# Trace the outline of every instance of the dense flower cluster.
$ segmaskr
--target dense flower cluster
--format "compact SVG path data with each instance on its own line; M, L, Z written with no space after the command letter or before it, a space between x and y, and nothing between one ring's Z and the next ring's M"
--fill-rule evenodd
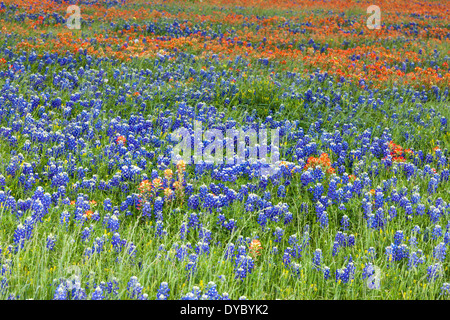
M448 111L450 81L448 16L440 2L400 1L398 5L383 0L383 23L380 30L369 30L365 23L367 16L358 12L365 4L352 1L263 1L243 0L214 0L191 6L192 2L168 0L158 4L137 0L78 0L82 13L81 32L67 29L66 2L53 0L38 1L4 0L0 4L0 145L2 164L0 168L0 298L39 298L60 300L151 299L208 300L290 298L397 298L444 298L448 296L448 246L450 242L450 203L448 195L450 168ZM279 139L273 136L263 138L263 129L279 133ZM243 132L247 135L241 140L231 135ZM179 143L187 148L177 154ZM403 290L407 286L417 297Z
M327 173L331 174L335 172L334 168L331 167L331 161L326 153L322 153L319 157L314 157L312 156L307 159L307 162L303 169L307 170L309 168L313 168L320 167L326 170Z

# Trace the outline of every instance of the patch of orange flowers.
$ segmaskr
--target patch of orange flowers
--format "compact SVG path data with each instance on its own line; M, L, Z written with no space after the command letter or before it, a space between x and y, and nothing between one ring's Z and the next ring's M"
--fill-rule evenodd
M305 171L309 168L315 168L318 166L326 170L327 173L331 174L335 172L335 169L331 167L331 161L327 153L323 153L318 157L314 157L312 156L308 158L307 163L304 168Z
M404 149L399 145L396 144L392 141L389 142L390 155L392 156L392 160L395 162L405 162L406 160L405 156L408 156L413 155L413 151L409 149Z
M447 61L433 67L421 67L436 47L445 46L448 42L447 37L449 20L445 4L438 1L429 2L425 5L421 2L381 0L376 4L383 10L383 25L381 29L369 31L366 26L367 15L355 15L355 23L349 23L348 19L337 15L311 14L305 11L315 7L325 11L366 10L368 3L345 0L318 1L312 0L299 1L289 0L216 0L204 1L198 12L170 12L153 7L143 0L127 0L127 5L108 7L106 2L98 1L90 6L83 6L83 19L97 21L101 23L117 21L135 21L136 25L117 30L110 30L110 37L97 32L92 35L93 42L68 29L62 23L51 24L49 19L42 19L44 14L65 13L67 8L66 3L57 4L51 0L2 0L7 5L15 5L21 13L38 15L37 19L26 19L22 21L2 21L0 38L12 30L26 38L47 33L50 29L58 36L54 39L32 41L22 40L15 45L17 50L36 51L50 49L63 55L68 51L76 54L85 49L89 55L100 57L111 57L125 61L129 61L135 58L155 58L158 52L171 53L181 51L188 51L202 58L215 54L220 59L229 59L236 56L245 56L253 62L261 58L280 63L280 70L290 70L289 65L301 61L306 73L319 69L325 71L337 82L343 78L362 87L371 86L378 88L389 86L394 82L418 88L431 87L447 88L450 83L450 71ZM193 24L220 24L235 29L232 33L225 31L223 37L217 38L197 33L162 40L154 33L147 32L144 22L158 23L177 19L180 29L192 28ZM240 7L257 7L264 12L263 17L234 10L234 3ZM310 41L331 44L324 51L310 46L301 51L298 44ZM376 41L388 41L406 37L407 41L401 46L393 48L379 45ZM191 5L189 1L164 0L164 4L171 4L183 9ZM273 8L280 10L294 10L297 14L286 16L272 15ZM407 59L416 66L402 71L397 67ZM409 23L415 23L418 33L407 33ZM303 32L295 32L293 26L302 22ZM345 40L355 45L347 48L340 45ZM246 26L242 28L243 23L258 26L257 31ZM398 23L405 23L401 30L390 26ZM226 12L213 9L222 6L229 8ZM209 7L213 12L206 15L202 8ZM140 97L143 92L134 92L133 97ZM418 49L424 49L423 55L418 53Z

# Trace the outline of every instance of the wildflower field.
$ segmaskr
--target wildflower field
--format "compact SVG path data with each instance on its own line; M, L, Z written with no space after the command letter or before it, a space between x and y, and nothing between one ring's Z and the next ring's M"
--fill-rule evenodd
M197 300L274 299L447 299L450 295L449 247L450 241L449 123L450 117L450 5L448 1L282 0L72 0L0 0L0 299L70 300L87 299ZM241 145L225 133L251 131L259 134L268 129L268 158L262 158L262 145L245 136ZM242 151L240 161L216 161L231 140L234 152ZM381 13L380 28L369 28L367 7L377 5ZM176 155L181 129L189 135L181 140L187 149ZM274 131L279 135L278 146L270 136ZM207 132L221 132L223 138L209 136Z

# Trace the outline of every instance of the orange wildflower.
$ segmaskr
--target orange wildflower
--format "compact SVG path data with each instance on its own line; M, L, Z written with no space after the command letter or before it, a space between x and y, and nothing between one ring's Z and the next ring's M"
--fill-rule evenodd
M126 138L124 136L120 136L116 139L116 143L119 143L117 144L121 143L125 144L126 142Z
M93 213L91 210L87 210L84 214L84 216L88 219L90 219Z
M152 180L152 183L156 190L157 190L162 186L162 182L160 178L156 178Z
M255 259L256 257L256 256L260 255L260 251L262 248L261 242L257 239L253 239L249 247L250 253Z
M308 158L307 163L304 168L306 170L309 168L315 168L319 166L326 170L327 173L331 174L335 172L335 169L331 167L331 161L326 153L322 153L318 158L312 156Z

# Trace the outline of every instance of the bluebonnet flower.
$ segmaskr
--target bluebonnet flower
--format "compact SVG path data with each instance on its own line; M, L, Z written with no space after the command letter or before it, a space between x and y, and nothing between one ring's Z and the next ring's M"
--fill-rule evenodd
M260 212L258 216L257 222L261 227L263 232L265 230L267 223L267 216L265 212Z
M433 206L430 206L429 211L430 218L431 222L436 223L438 222L441 216L441 213L439 209Z
M322 269L322 270L324 277L325 280L328 280L331 276L330 268L328 266L324 266Z
M186 293L185 295L181 297L181 300L199 300L199 299L196 295L191 292Z
M384 216L384 210L381 208L380 208L376 211L375 215L374 224L373 223L372 227L378 229L382 229L385 227L386 223L386 219Z
M390 220L394 219L397 215L397 210L395 206L393 205L389 208L388 212L389 216L389 220Z
M231 300L231 298L230 298L228 293L226 292L225 291L222 295L222 300Z
M236 256L237 257L241 255L247 255L247 247L243 245L240 245L237 247ZM238 240L240 239L237 240L238 244L241 243L243 242Z
M229 243L226 248L225 250L224 257L225 260L231 259L232 260L234 259L234 255L236 247L235 246L233 243Z
M339 247L340 249L339 243L336 241L334 241L332 251L332 256L336 256L339 252Z
M254 263L253 259L249 256L244 255L240 255L236 257L235 264L235 268L234 268L236 276L235 277L236 279L240 279L242 280L247 277L248 274L251 273L254 267Z
M317 218L320 218L325 211L326 208L325 207L321 202L317 202L315 207L316 211L316 214Z
M197 214L195 213L191 213L188 218L188 225L189 229L195 229L199 227L199 219Z
M110 232L115 232L119 229L120 225L120 222L118 218L114 213L108 220L108 228L112 231Z
M409 240L409 243L410 247L416 247L418 242L417 243L417 238L415 236L411 236Z
M209 229L202 227L199 232L199 239L200 239L209 244L211 241L212 236L212 232Z
M292 248L288 247L289 248L286 248L283 254L283 259L282 257L284 265L287 266L291 264L291 252Z
M349 220L348 216L346 215L344 215L341 220L341 226L344 231L348 230L350 221Z
M103 251L104 247L105 240L104 236L100 237L97 237L94 242L93 247L93 251L97 253L101 253Z
M101 287L102 286L97 286L94 291L92 295L92 300L103 300L104 298L103 291Z
M108 198L106 198L103 203L104 207L104 210L107 211L111 211L112 209L112 204L110 199Z
M119 292L118 293L119 287L119 285L116 278L113 278L109 281L108 281L105 287L107 294L111 296L117 296Z
M304 187L305 186L306 186L315 179L313 177L311 174L310 170L308 170L303 173L302 173L301 177L301 181Z
M404 235L402 230L399 230L395 233L394 238L394 244L398 246L399 245L403 242L404 238Z
M404 244L399 245L391 244L391 245L385 248L385 255L386 253L388 263L391 261L399 261L408 257L409 257L409 248Z
M422 250L416 250L418 251L411 252L411 253L408 260L408 269L417 268L419 264L423 264L425 261L425 259L423 255Z
M25 239L26 237L26 232L25 227L21 224L19 224L16 229L14 233L13 239L15 244L16 244L16 248L23 248Z
M146 201L142 204L142 215L147 218L150 219L151 219L153 210L153 208L150 202Z
M136 255L136 247L133 242L127 242L126 240L122 240L124 245L126 244L127 248L127 252L129 256L133 259Z
M419 193L418 192L414 192L411 198L411 203L413 204L417 204L419 203L421 198Z
M440 263L436 263L427 267L427 277L430 282L435 280L439 277L442 276L443 270L442 266Z
M313 260L313 269L318 270L318 272L321 268L322 258L322 251L320 249L316 249L314 253Z
M120 252L125 244L126 241L121 239L119 234L117 233L118 232L114 233L111 239L111 243L113 247L113 248L116 252Z
M301 274L301 265L299 263L293 262L288 265L288 266L291 272L295 277L300 278Z
M275 231L273 233L274 236L276 237L274 241L277 242L281 242L282 238L284 234L284 230L278 227L277 227Z
M421 216L425 213L425 205L421 203L419 203L416 208L416 215Z
M86 227L82 232L82 234L81 238L83 242L86 242L90 240L91 234L93 229L92 225L91 227Z
M213 282L212 281L208 283L205 289L206 293L202 296L202 300L221 300L222 298L222 296L218 293L217 289L217 285Z
M347 246L354 246L355 244L355 236L352 234L350 234L347 239Z
M158 289L156 297L157 297L157 300L166 300L169 298L170 294L170 290L167 282L162 282L160 285L159 289Z
M285 225L290 223L291 221L292 223L293 218L293 214L290 212L286 212L284 218L284 223Z
M136 276L132 276L129 281L127 285L127 294L130 299L145 300L147 300L147 295L143 293L143 288L139 282ZM167 290L167 294L168 296L168 292ZM163 300L165 299L161 299L159 300Z
M368 258L372 260L373 262L376 258L376 251L374 247L369 247L368 252Z
M237 226L236 225L236 221L234 219L230 219L229 221L224 224L224 227L229 230L232 231L234 231L235 230Z
M187 230L187 227L186 222L183 222L180 227L180 232L179 230L180 235L180 239L183 240L186 238L186 233L190 231Z
M336 272L336 282L340 281L343 283L347 283L353 280L355 271L356 269L353 262L349 261L345 267L341 269L337 269Z
M436 178L432 177L429 182L428 187L428 193L431 194L435 193L437 189L439 181Z
M446 231L444 237L444 243L446 244L450 243L450 235L449 231Z
M194 210L198 209L200 204L199 197L198 195L192 195L188 198L188 202L187 203L189 208L193 210Z
M56 237L53 235L49 235L47 238L47 242L46 246L49 251L52 251L54 248L56 240Z
M280 185L278 188L277 193L278 197L286 197L286 189L284 185Z
M85 249L84 254L86 256L89 258L91 257L93 253L93 249L89 247Z
M54 295L53 300L67 300L68 298L68 293L66 288L64 284L61 283L57 288Z
M210 249L209 244L207 242L203 241L197 243L195 250L198 255L200 255L204 253L207 255L209 255Z
M371 262L368 262L364 267L362 273L362 278L364 279L368 278L373 275L375 271Z
M339 246L344 247L346 246L347 238L346 234L341 232L342 231L338 231L335 237L335 241L337 241L339 245Z
M190 254L189 256L189 260L185 267L185 268L188 272L188 278L194 273L195 273L197 269L197 265L198 255L196 254Z
M157 220L156 223L156 229L155 236L161 238L167 234L167 232L164 228L163 222L161 220Z
M435 246L435 247L433 251L433 257L438 260L440 261L444 261L445 260L447 248L444 242L442 242Z
M444 283L441 288L441 295L445 295L446 296L450 295L450 283Z
M440 237L442 237L442 229L440 225L435 225L432 230L432 239L436 239Z
M161 197L157 197L155 200L153 209L156 217L159 220L163 221L163 217L162 213L163 205L164 202L162 198Z
M68 291L70 299L75 300L85 300L87 297L85 288L81 288L81 282L79 277L78 276L74 276L74 278L66 281L66 287L70 290Z
M313 201L317 201L322 195L324 191L324 188L322 184L321 183L317 183L311 190L311 191L313 194Z
M326 211L324 211L320 217L319 220L320 225L323 229L328 227L328 215Z
M377 208L375 209L382 208L384 203L383 193L381 192L376 192L375 195L375 208Z
M364 218L368 218L372 213L372 204L369 202L364 198L362 203L362 207L364 212Z

